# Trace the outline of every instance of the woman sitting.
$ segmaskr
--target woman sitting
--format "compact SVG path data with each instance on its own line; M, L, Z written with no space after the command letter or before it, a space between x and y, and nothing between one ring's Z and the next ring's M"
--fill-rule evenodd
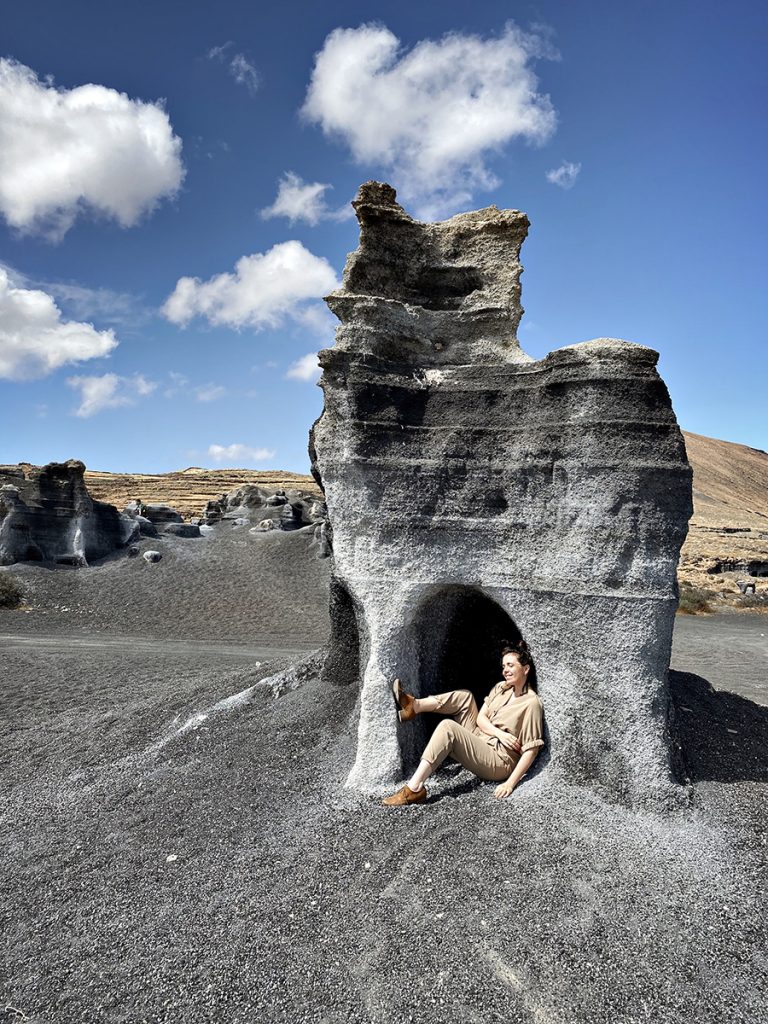
M407 722L422 712L439 712L451 717L439 723L425 749L417 769L406 785L382 802L387 806L401 806L424 802L427 798L426 781L449 755L482 779L500 782L493 794L498 800L508 797L533 764L543 744L543 709L533 681L528 679L532 660L527 644L523 640L502 650L502 680L492 688L479 712L473 694L467 690L458 690L419 699L403 690L399 680L394 681L393 690L401 722Z

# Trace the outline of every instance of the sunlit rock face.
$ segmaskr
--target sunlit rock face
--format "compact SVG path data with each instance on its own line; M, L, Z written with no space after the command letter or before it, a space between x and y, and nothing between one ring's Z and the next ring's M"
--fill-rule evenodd
M499 676L499 650L504 640L523 635L532 649L549 731L548 749L539 760L548 778L588 784L610 799L634 804L675 802L677 790L671 778L666 681L676 600L676 564L691 512L691 472L666 387L656 371L657 353L640 345L606 338L558 349L537 363L521 351L515 334L521 316L519 251L529 226L525 214L493 207L431 224L418 223L405 213L387 184L363 184L354 204L361 227L360 246L348 259L341 288L326 300L341 322L334 347L320 353L325 406L309 440L314 472L325 491L333 543L329 675L336 681L349 681L359 668L362 686L357 756L347 783L366 792L380 792L414 767L430 723L398 725L389 688L396 675L419 696L463 685L482 699Z
M84 480L85 465L76 459L63 463L53 463L40 467L24 465L0 467L0 566L25 561L42 561L81 565L105 556L130 542L138 533L137 525L110 505L93 500L88 493Z

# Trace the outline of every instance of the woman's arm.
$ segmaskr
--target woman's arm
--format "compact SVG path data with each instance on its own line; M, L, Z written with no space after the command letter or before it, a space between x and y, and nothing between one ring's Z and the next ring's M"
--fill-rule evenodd
M533 764L541 748L537 747L528 750L523 753L514 769L508 779L497 787L494 792L495 799L503 799L508 797Z
M517 737L509 733L504 731L491 723L483 709L478 712L477 724L481 731L486 734L500 740L507 748L519 753L521 749L521 745Z

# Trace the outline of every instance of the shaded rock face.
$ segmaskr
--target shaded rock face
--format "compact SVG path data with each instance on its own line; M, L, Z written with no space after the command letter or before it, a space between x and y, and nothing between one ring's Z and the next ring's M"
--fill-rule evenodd
M110 505L92 500L84 483L84 463L74 460L63 463L52 463L43 467L21 466L0 466L0 564L7 565L22 561L36 560L81 565L103 557L132 542L138 534L137 525Z
M524 214L491 208L424 225L405 214L388 185L367 183L354 203L361 227L360 247L348 257L342 288L326 300L340 320L335 347L320 353L325 406L309 438L314 475L325 491L333 550L331 662L347 680L359 661L362 685L358 747L348 784L375 793L401 779L416 763L430 724L398 725L389 688L397 675L419 696L463 685L482 699L498 678L502 641L523 635L533 651L549 732L548 748L538 761L553 777L587 783L611 799L634 803L675 801L678 794L670 769L666 681L677 598L675 569L691 511L691 472L666 387L656 372L657 353L642 346L605 338L560 349L536 363L518 347L520 251L529 224Z

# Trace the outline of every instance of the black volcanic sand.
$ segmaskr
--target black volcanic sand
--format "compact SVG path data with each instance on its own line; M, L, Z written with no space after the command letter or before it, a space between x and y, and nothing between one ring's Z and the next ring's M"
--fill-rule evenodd
M20 574L32 586L33 612L0 614L2 648L0 932L0 1021L197 1024L408 1022L612 1022L758 1022L768 1017L765 875L768 761L768 709L732 693L715 690L678 654L672 685L691 797L691 807L670 816L628 812L540 772L503 803L455 765L442 772L427 805L394 812L342 788L354 749L357 690L309 682L277 699L255 681L284 667L324 636L327 563L315 561L306 535L280 535L257 548L225 526L204 542L184 541L157 567L114 562L85 571L29 569ZM216 710L219 700L243 692L242 700ZM181 545L198 544L193 558Z

